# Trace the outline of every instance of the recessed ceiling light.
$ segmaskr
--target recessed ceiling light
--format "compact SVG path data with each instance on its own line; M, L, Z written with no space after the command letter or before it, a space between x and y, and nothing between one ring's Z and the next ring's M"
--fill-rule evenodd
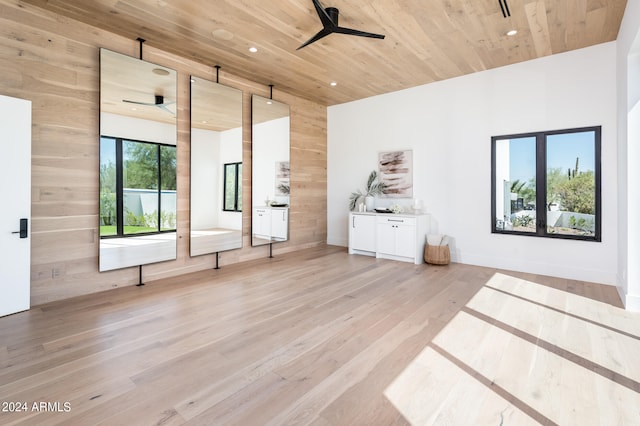
M249 51L253 53L255 53L259 50L257 48L252 46L252 47L249 48Z
M266 104L271 105L272 103L272 101L271 100L267 100L266 103Z
M509 31L505 34L508 36L512 36L516 35L518 31L514 29Z
M158 75L165 76L171 74L167 70L159 68L155 68L151 71L154 73Z
M223 29L217 29L211 32L214 39L227 41L232 39L234 36L234 34L227 30Z
M334 81L329 84L334 87L337 86L337 82Z

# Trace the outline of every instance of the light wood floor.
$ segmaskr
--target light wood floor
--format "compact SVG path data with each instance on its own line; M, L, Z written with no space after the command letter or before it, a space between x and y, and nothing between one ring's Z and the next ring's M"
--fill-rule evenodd
M622 311L615 288L566 280L456 264L441 267L403 263L347 254L345 248L321 247L154 282L140 288L130 287L36 307L30 311L0 319L0 402L6 411L25 401L26 412L0 412L0 424L128 425L137 424L249 425L278 424L356 425L449 424L458 425L507 424L640 424L640 316Z

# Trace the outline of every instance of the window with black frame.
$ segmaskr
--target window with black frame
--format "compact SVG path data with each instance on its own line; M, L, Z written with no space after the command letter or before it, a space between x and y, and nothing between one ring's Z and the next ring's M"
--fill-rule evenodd
M224 164L224 198L223 211L242 212L242 162L237 162L235 163L230 163Z
M100 143L100 238L118 237L176 231L176 146L102 136Z
M492 137L492 232L497 233L586 240L601 241L601 174L600 167L601 145L601 126Z

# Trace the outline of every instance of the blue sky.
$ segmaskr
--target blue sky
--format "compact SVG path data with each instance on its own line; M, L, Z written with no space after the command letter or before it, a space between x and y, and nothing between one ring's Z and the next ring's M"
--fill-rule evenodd
M107 164L110 162L115 166L116 162L115 157L115 140L110 138L101 138L100 151L100 164Z
M547 168L559 168L564 171L575 168L576 157L579 157L579 171L595 170L594 132L588 132L561 134L547 136ZM518 179L522 181L528 181L535 176L535 137L514 139L510 140L510 177L512 182Z

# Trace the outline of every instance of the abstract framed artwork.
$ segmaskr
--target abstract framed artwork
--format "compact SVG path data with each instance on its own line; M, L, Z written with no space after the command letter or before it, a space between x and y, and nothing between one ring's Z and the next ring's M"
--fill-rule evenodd
M277 161L275 168L276 172L275 177L275 195L290 195L290 161Z
M398 151L379 152L379 176L380 182L384 183L386 187L382 196L390 198L413 198L413 187L412 150L398 150Z

